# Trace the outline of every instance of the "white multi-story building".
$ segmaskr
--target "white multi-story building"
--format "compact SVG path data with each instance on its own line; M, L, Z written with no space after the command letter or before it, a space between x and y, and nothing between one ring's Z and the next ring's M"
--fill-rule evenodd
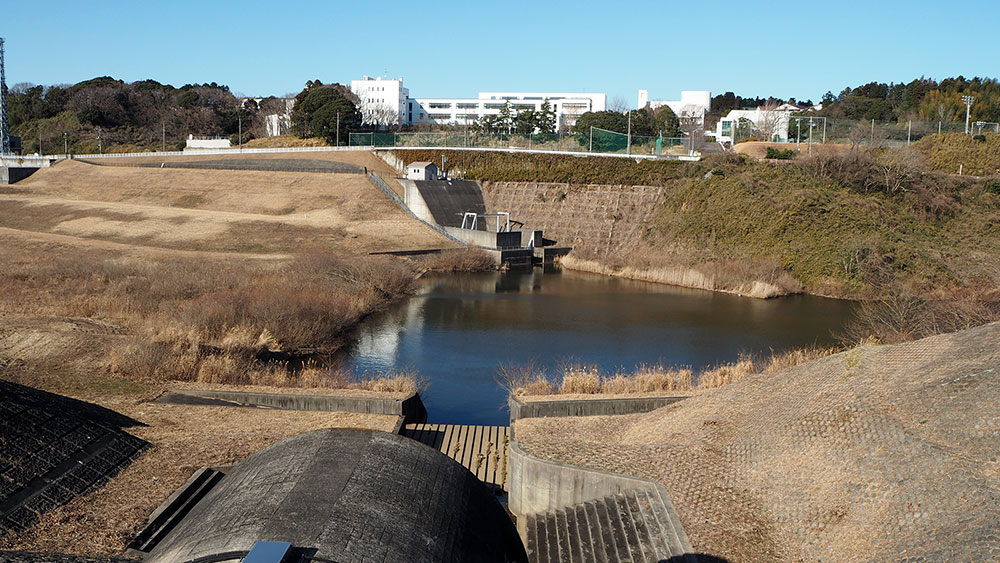
M360 80L352 80L350 87L352 93L359 98L358 108L365 124L388 126L408 123L404 114L409 94L409 90L403 86L403 78L391 79L365 76Z
M638 108L648 107L654 110L663 106L669 106L676 116L681 119L694 119L697 126L703 128L705 115L711 110L711 93L707 91L681 91L681 100L649 100L648 90L638 90Z
M412 98L407 100L406 123L413 125L465 125L473 123L482 117L490 115L498 115L506 103L510 103L514 113L524 110L539 111L546 100L555 115L557 129L572 127L581 114L591 111L604 111L606 107L606 94L600 93L520 92L480 92L477 98Z

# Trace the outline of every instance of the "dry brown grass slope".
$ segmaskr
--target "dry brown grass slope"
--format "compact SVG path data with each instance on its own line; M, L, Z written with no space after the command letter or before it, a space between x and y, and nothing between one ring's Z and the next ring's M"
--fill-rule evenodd
M426 226L412 220L362 175L213 170L158 169L93 165L71 161L41 171L0 194L0 226L28 230L56 232L76 236L182 249L267 252L288 252L309 244L361 252L405 248L427 248L448 246L448 242Z
M527 419L518 422L517 435L528 452L561 461L656 479L666 486L696 551L739 561L788 560L900 560L916 554L927 560L997 560L1000 555L1000 372L1000 322L893 346L864 346L774 373L752 375L660 410L640 415L562 419Z

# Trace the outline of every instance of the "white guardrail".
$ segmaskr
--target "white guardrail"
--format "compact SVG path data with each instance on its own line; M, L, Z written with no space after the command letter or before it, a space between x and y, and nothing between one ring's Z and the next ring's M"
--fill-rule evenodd
M610 153L599 153L512 148L458 147L415 147L326 146L320 147L257 148L231 149L217 149L131 153L75 154L70 158L77 159L90 159L169 156L193 156L216 155L296 153L353 151L434 150L479 151L537 154L550 154L572 156L587 156L621 158L627 158L637 160L666 160L699 161L701 156L662 156L634 154L630 155ZM67 155L59 154L36 157L60 160L68 159Z

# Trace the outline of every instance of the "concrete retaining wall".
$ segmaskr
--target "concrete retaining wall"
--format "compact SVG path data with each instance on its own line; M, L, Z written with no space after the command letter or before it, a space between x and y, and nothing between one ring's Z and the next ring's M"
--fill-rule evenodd
M659 483L602 471L584 468L538 458L526 453L513 439L510 443L509 463L508 500L510 510L519 517L559 509L625 492L663 487ZM662 498L669 498L664 489Z
M427 412L417 392L403 399L364 397L260 393L217 390L173 390L160 399L166 402L176 402L183 401L185 397L195 400L200 399L216 400L230 403L234 406L258 406L289 410L348 412L383 415L403 416L406 423L418 423L426 420Z
M686 396L640 397L635 398L563 400L543 401L522 401L512 396L508 400L512 430L515 421L522 418L583 416L618 415L644 413L666 406L687 398Z
M390 151L381 150L377 150L372 152L387 164L398 172L402 174L404 170L406 163L404 163L402 159L397 156Z

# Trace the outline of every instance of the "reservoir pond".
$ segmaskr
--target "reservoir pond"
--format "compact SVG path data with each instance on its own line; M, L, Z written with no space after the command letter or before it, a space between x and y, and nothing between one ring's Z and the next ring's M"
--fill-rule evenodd
M566 362L596 365L606 374L656 362L699 370L737 359L740 353L764 354L813 345L836 345L838 334L852 317L853 303L804 295L764 300L564 270L537 268L522 272L435 275L423 278L419 292L361 325L342 362L356 373L410 368L430 383L422 398L428 410L428 423L507 425L506 394L495 381L499 364L531 364L555 375Z

